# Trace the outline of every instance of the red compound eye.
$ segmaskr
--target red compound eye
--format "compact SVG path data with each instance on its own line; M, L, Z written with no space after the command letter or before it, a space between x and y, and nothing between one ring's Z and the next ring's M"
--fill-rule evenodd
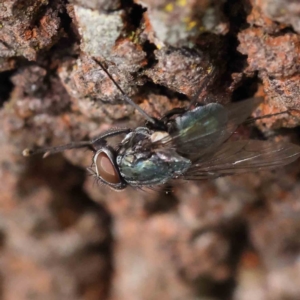
M95 158L95 162L97 170L97 174L105 181L109 183L116 184L121 182L121 180L117 170L115 166L112 162L108 155L104 152L100 152Z

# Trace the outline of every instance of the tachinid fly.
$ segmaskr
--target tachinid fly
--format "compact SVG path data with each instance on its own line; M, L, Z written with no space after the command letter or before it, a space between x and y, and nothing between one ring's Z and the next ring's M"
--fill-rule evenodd
M147 119L146 126L133 129L126 128L108 131L89 141L76 142L57 147L43 148L35 150L24 149L23 155L27 156L44 152L44 156L69 149L88 148L94 152L92 166L87 170L101 182L116 190L123 190L126 186L141 187L151 187L163 184L173 179L195 180L216 178L222 176L264 169L273 169L291 163L300 156L300 147L290 143L277 143L268 141L252 140L243 140L233 141L229 139L239 125L245 121L260 102L259 98L251 98L237 103L233 103L225 106L217 103L212 103L187 110L179 108L171 110L159 120L151 117L137 105L126 95L108 72L101 62L94 60L99 64L121 92L125 100L132 105ZM118 147L114 148L109 145L107 141L111 136L125 135Z

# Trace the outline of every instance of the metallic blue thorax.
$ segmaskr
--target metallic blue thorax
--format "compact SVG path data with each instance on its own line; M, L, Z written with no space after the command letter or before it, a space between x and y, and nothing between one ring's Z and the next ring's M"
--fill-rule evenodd
M182 174L189 168L191 164L190 160L181 156L173 149L153 149L153 138L152 134L155 133L146 128L138 128L133 132L129 133L123 140L116 160L121 175L127 183L134 186L141 185L149 185L147 186L162 184L172 178L176 178Z

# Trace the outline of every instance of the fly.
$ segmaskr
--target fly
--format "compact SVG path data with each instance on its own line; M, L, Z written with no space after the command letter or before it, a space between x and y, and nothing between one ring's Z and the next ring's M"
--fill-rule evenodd
M258 98L252 98L236 103L225 105L214 103L187 109L179 108L172 109L159 119L154 118L148 114L129 98L109 73L102 63L94 59L106 73L122 94L125 100L142 114L146 121L144 126L133 129L127 128L110 130L89 141L73 142L65 145L34 150L26 149L22 152L24 156L30 156L36 154L43 153L45 157L49 155L71 149L87 148L92 150L94 154L92 161L92 166L87 169L97 180L116 190L122 190L129 186L141 188L161 185L173 179L193 180L212 179L219 177L264 169L272 169L286 165L296 160L300 155L300 147L291 143L254 140L243 140L233 141L229 139L239 125L245 121L262 100ZM110 138L118 135L125 135L120 144L114 148L106 141Z

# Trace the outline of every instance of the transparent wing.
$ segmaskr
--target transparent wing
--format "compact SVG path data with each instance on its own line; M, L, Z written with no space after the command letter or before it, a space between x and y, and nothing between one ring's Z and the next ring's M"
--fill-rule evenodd
M283 166L292 162L300 156L300 147L290 143L277 143L269 141L249 140L239 140L241 141L227 142L220 146L219 150L210 157L204 157L195 162L182 177L184 179L189 180L210 179L222 176L264 169L272 169Z
M261 102L262 98L251 98L246 100L224 106L216 103L212 103L195 109L184 114L178 117L174 120L174 124L175 129L170 133L170 137L167 137L156 142L155 147L175 148L177 152L190 159L193 161L206 154L216 150L223 142L227 140L240 124L246 120L257 105Z

